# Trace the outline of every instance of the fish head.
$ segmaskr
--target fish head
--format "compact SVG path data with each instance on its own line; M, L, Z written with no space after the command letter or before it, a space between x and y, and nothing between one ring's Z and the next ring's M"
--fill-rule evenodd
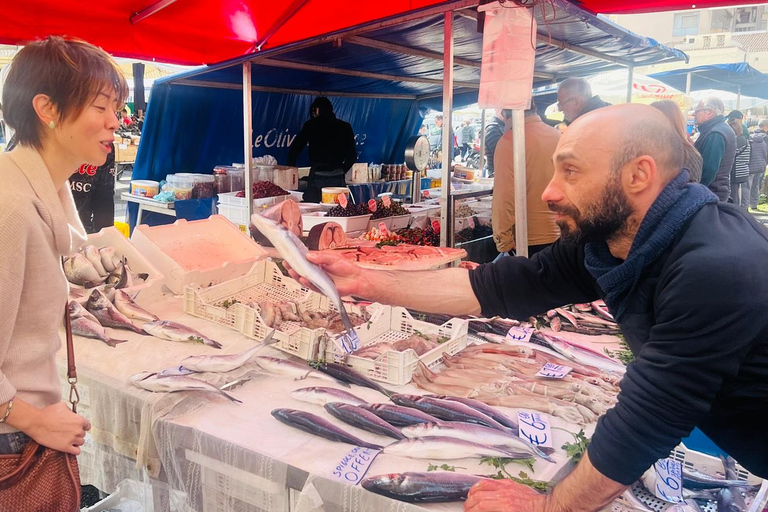
M408 407L422 397L414 395L404 394L394 394L391 398L392 402L398 405L404 406Z
M158 374L155 372L148 372L144 371L146 372L140 372L133 375L129 378L130 382L134 383L139 382L146 380L151 377L155 376Z
M181 366L191 369L195 369L198 364L205 360L208 356L200 355L195 355L193 356L189 356L185 358L181 361Z
M372 476L364 479L361 483L362 487L369 491L375 489L394 492L401 488L406 479L406 475L394 473Z
M110 307L111 303L109 299L102 291L98 289L94 289L89 297L87 307L90 308L100 309Z
M77 301L71 300L67 306L69 314L72 317L76 317L80 315L83 309L82 305L80 304Z

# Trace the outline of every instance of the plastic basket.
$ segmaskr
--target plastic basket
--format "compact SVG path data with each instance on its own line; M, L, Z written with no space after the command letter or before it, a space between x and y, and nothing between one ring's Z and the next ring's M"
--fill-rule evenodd
M419 357L412 348L402 352L388 351L374 359L345 354L341 348L334 344L327 344L326 359L339 361L345 358L346 364L354 368L370 378L394 385L404 385L411 381L413 373L420 359L428 368L433 368L441 363L445 352L454 355L467 347L468 321L460 319L453 319L440 326L415 320L404 307L382 307L371 319L368 323L356 329L361 342L360 348L383 342L394 342L409 338L416 331L426 334L450 338L445 342L440 344L434 349Z

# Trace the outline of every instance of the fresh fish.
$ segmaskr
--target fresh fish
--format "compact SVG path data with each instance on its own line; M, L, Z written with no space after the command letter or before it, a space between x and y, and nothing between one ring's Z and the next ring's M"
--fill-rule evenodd
M468 398L457 397L446 395L425 395L432 398L433 398L461 403L470 407L490 417L515 433L516 436L519 431L519 425L517 421L492 407L484 403L474 399Z
M390 399L397 405L414 408L443 420L473 423L493 428L506 432L510 432L507 428L487 415L461 403L422 396L415 395L395 394Z
M320 405L324 405L331 402L338 402L353 405L366 405L368 402L348 392L328 387L309 387L297 389L291 392L290 396L295 399L305 402Z
M107 246L99 249L99 253L101 261L102 266L107 272L111 272L115 270L116 266L113 262L113 258L115 255L115 247Z
M694 500L713 501L717 499L717 493L712 490L690 490L683 487L682 495L685 500Z
M71 319L84 318L95 323L99 323L98 319L91 313L81 304L73 300L68 303L68 311Z
M81 251L86 258L93 266L101 277L105 278L109 273L104 267L101 261L101 256L98 249L94 245L89 245L84 247Z
M702 512L702 510L699 506L693 499L689 499L682 503L669 504L660 511L664 512Z
M121 289L127 287L127 282L126 271L123 262L120 262L112 272L110 272L106 279L106 283L113 286L117 289Z
M520 454L500 447L489 446L465 440L442 436L435 437L409 438L391 444L384 448L383 453L411 458L437 460L451 460L467 458L500 457L505 458L520 458Z
M387 474L368 477L361 481L361 486L371 492L401 501L415 503L433 503L452 502L465 500L472 486L484 478L482 477L451 472L407 472L396 474Z
M719 490L717 497L717 512L746 512L746 505L739 489L731 489L726 487Z
M348 383L340 381L326 374L317 371L305 364L295 362L285 359L266 356L256 356L253 360L264 370L270 373L293 378L296 380L302 380L308 378L313 378L341 385L345 387L351 387Z
M404 426L415 425L420 423L439 422L440 419L425 413L417 409L389 404L371 404L360 406L364 409L371 411L382 419L395 426Z
M116 289L115 294L114 305L119 311L129 318L146 322L150 322L160 320L157 316L145 310L136 304L134 300L124 291L121 289Z
M537 334L547 341L552 348L568 359L584 365L591 366L609 372L620 374L624 374L627 368L622 364L604 355L581 346L567 341L559 337L548 335L542 332L537 332Z
M346 352L351 353L359 348L360 340L352 325L337 289L332 279L319 267L309 262L306 257L309 251L295 234L272 220L255 213L251 218L252 223L258 231L268 239L295 272L306 279L331 300L340 314L342 322L347 332L339 337Z
M744 481L732 479L723 479L705 474L701 472L683 467L683 486L693 490L712 489L717 489L725 487L750 487Z
M130 382L136 386L145 390L155 392L201 391L220 395L236 403L242 403L241 401L222 391L215 386L199 379L186 376L161 376L156 373L143 372L130 376Z
M95 289L91 294L86 305L86 307L99 321L103 326L130 330L139 334L147 334L142 330L135 326L128 318L115 308L106 295L101 290Z
M497 446L516 454L516 458L525 458L533 456L539 457L550 462L554 462L550 457L537 447L516 435L480 425L455 422L445 422L443 423L425 423L404 427L401 432L408 438L437 437L448 437L490 446Z
M143 325L143 330L155 337L171 341L184 342L188 341L205 344L214 348L221 349L222 345L216 341L207 337L195 330L175 322L159 320L159 321L150 322Z
M236 354L220 355L196 355L187 357L181 361L181 366L198 372L228 372L240 367L249 361L257 352L265 347L274 343L279 340L274 338L274 329L262 342L247 350Z
M271 413L277 420L285 424L331 441L346 443L362 447L380 450L381 446L364 441L346 432L333 424L322 418L313 414L291 409L282 408L273 410Z
M596 313L601 317L606 320L615 322L614 318L609 311L604 302L599 301L595 301L590 304Z
M342 364L331 362L321 364L316 368L320 371L340 380L363 387L373 389L383 394L389 398L394 394L391 391L387 390L350 367Z
M158 376L162 377L167 376L175 376L190 375L196 373L195 371L184 367L180 365L179 366L168 368L158 372Z
M114 347L118 344L128 340L112 339L106 333L104 327L97 322L85 316L71 318L71 325L72 333L83 337L97 339L102 341L110 347ZM88 316L93 316L89 314Z
M325 403L324 407L329 414L346 423L353 426L373 433L390 437L400 440L406 438L401 431L383 420L373 413L358 406L340 402Z
M71 283L83 286L87 288L92 288L102 283L105 280L99 274L90 261L82 253L76 253L65 261L63 266L66 278Z

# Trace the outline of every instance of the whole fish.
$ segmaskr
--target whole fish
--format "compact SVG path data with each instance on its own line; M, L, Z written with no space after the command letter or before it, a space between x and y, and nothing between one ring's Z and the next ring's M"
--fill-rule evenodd
M719 490L717 497L717 512L746 512L746 505L739 489L738 488L732 489L726 487Z
M398 441L385 447L382 453L418 459L451 460L469 458L500 457L505 458L520 458L520 454L500 447L489 446L465 440L442 436L434 437L410 438Z
M711 476L701 472L683 467L683 486L688 488L697 490L704 489L717 489L725 487L748 487L745 481L737 480L723 479Z
M696 500L713 501L717 499L717 493L712 490L690 490L683 487L682 495L685 500Z
M604 355L581 346L557 337L538 332L539 335L548 342L551 347L565 357L578 363L598 368L604 371L620 374L626 373L626 367L622 364Z
M72 333L79 336L101 340L110 347L114 347L118 344L128 340L123 340L110 338L106 333L104 327L89 313L77 302L72 301L69 307L71 319L71 325ZM72 304L76 304L81 309L88 315L76 316L72 316Z
M371 412L358 406L340 402L325 403L324 407L329 414L346 423L353 426L373 433L390 437L397 439L404 439L405 437L401 431L383 420Z
M342 381L376 390L389 398L394 394L348 366L341 364L332 362L328 362L317 366L318 370Z
M143 330L135 326L126 316L116 309L109 299L101 290L95 289L91 294L86 305L87 310L95 316L103 326L130 330L139 334L146 334Z
M113 257L115 257L115 247L107 246L99 249L99 253L102 266L107 272L111 272L115 270L116 266L113 262Z
M251 218L252 223L257 230L268 239L295 272L306 279L322 293L330 299L340 314L342 322L346 330L339 338L346 352L351 353L359 348L360 340L352 325L348 315L334 282L320 267L309 262L306 257L309 251L307 248L295 234L272 220L255 213Z
M82 253L76 253L65 261L63 266L66 278L71 283L83 286L87 288L92 288L102 283L105 280L99 274L90 261Z
M146 322L150 322L160 320L157 316L145 310L136 304L134 300L124 291L121 289L117 289L115 293L114 306L122 313L129 318Z
M451 472L406 472L407 473L377 475L365 478L361 482L361 486L368 491L401 501L415 503L433 503L452 502L465 500L472 486L484 478L482 477Z
M271 414L279 421L285 424L331 441L347 443L352 445L379 450L381 446L364 441L348 433L324 419L316 415L292 409L280 408L272 411Z
M145 390L155 392L198 391L217 394L222 396L236 403L243 403L235 398L213 385L199 379L185 376L161 376L156 373L141 372L130 377L130 382L136 386Z
M309 387L297 389L291 392L290 396L295 399L305 402L320 405L324 405L331 402L338 402L353 405L366 405L368 402L348 392L328 387Z
M312 378L337 384L347 387L351 387L348 383L340 381L328 375L315 370L304 363L299 363L291 361L287 359L265 356L256 356L253 360L264 370L273 374L294 378L296 380L302 380L308 378Z
M261 349L276 342L273 330L262 342L247 350L236 354L220 355L196 355L187 357L181 361L181 366L185 368L199 372L229 372L242 366L246 363Z
M101 277L101 278L105 278L109 273L104 267L101 261L101 256L98 249L92 245L86 245L81 251L86 258L93 266Z
M516 435L480 425L456 422L445 422L443 423L426 423L409 426L402 429L402 434L409 438L436 437L448 437L490 446L496 446L515 453L517 458L524 458L535 456L554 463L550 457L537 447Z
M158 338L171 341L182 342L188 341L205 344L214 348L221 349L222 345L216 341L207 337L195 330L175 322L159 320L159 321L150 322L143 325L144 330L151 335Z
M506 427L485 414L461 403L416 395L396 394L390 398L397 405L414 408L443 420L473 423L497 429L506 432L510 431Z
M519 425L517 421L492 407L484 403L474 399L468 398L457 397L446 395L426 395L428 397L457 402L468 406L490 417L516 434L519 432Z
M425 413L417 409L389 404L369 404L360 407L372 412L385 421L395 426L404 426L415 425L420 423L439 422L440 419Z

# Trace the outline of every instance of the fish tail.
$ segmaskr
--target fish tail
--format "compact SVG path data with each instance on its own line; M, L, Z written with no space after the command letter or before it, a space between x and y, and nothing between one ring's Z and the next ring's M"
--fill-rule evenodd
M204 341L205 344L217 349L221 349L222 345L214 340L212 340L208 338L202 338L206 341Z
M118 344L123 343L129 341L127 340L108 338L107 338L103 340L107 345L111 347L115 347Z
M229 394L223 391L220 391L221 394L231 401L238 404L242 404L242 401L235 398Z

